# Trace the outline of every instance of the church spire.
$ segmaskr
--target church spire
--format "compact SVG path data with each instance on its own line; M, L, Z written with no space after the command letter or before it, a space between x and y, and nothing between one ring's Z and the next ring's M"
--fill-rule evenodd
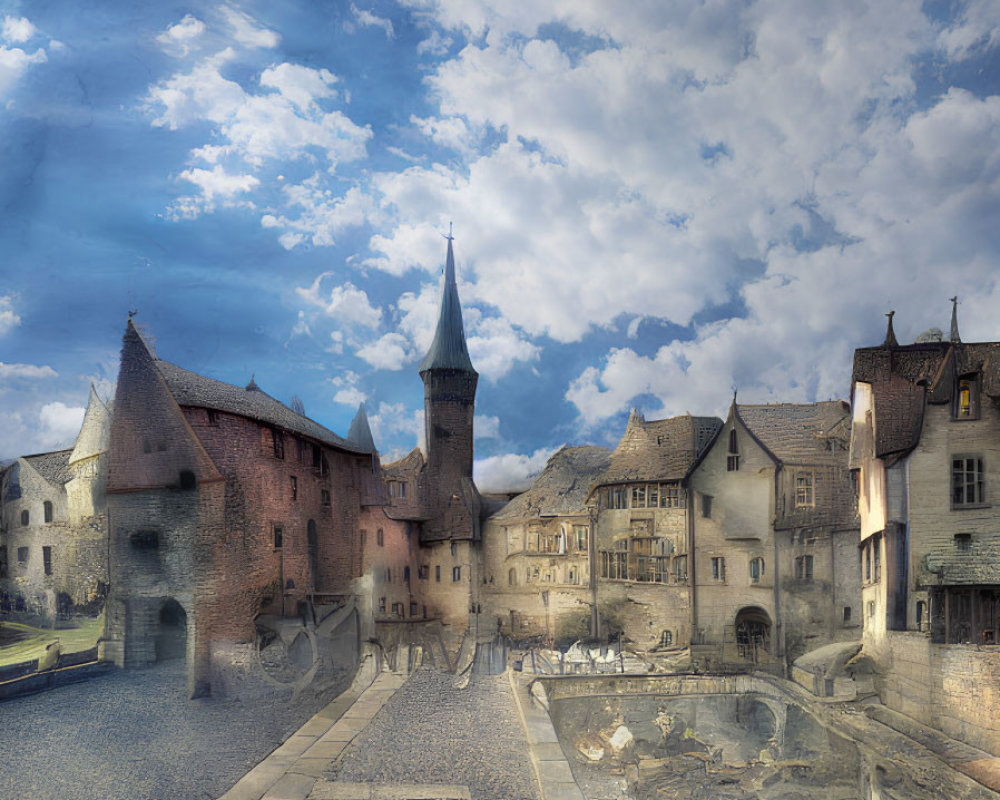
M957 305L958 297L956 296L950 298L953 304L952 315L951 319L950 340L951 342L960 343L961 341L959 334L957 318Z
M449 232L448 239L443 292L439 319L432 344L419 369L420 374L433 369L450 369L475 373L468 351L466 343L460 303L457 288L452 242L453 238Z
M887 313L888 322L886 336L882 346L885 347L897 347L898 343L893 328L893 317L895 312L894 310Z

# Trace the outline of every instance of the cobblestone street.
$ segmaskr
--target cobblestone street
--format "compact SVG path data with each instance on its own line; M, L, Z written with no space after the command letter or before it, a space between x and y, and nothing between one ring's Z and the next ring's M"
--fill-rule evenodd
M185 699L184 661L172 661L141 671L117 671L91 681L0 703L0 749L4 754L0 771L0 797L41 800L203 800L220 796L226 789L340 691L332 688L320 697L306 692L293 702L274 699L243 702L210 698L195 701Z
M452 687L454 676L424 668L417 671L390 699L346 752L337 780L360 782L399 782L463 784L469 786L474 800L536 800L535 785L525 738L506 677L475 675L466 690Z

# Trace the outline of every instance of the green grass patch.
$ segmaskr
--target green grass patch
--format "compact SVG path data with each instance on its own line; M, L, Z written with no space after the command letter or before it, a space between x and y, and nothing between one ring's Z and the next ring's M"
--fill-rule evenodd
M104 616L103 612L97 617L83 617L59 623L58 629L38 628L11 621L0 622L0 666L7 666L39 658L44 654L46 646L56 640L59 641L61 652L65 654L87 650L95 646L104 629Z

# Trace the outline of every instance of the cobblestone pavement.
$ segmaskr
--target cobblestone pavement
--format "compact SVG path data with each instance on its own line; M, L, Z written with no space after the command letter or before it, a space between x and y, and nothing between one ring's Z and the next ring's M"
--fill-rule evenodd
M183 660L162 663L146 670L117 671L87 682L0 703L0 798L42 800L202 800L218 796L349 683L349 676L319 696L305 691L295 702L273 698L248 702L214 699L186 700Z
M336 780L362 782L399 782L463 784L469 786L473 800L537 800L534 779L524 734L506 677L475 675L466 689L453 688L454 677L425 667L417 671L390 699L345 753Z

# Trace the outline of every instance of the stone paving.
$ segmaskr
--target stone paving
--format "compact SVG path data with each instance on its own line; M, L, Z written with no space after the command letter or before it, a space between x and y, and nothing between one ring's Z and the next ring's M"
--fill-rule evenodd
M247 703L210 698L192 701L185 698L184 661L172 661L145 670L116 671L90 681L0 703L0 798L45 800L201 800L217 797L307 720L309 716L347 686L347 680L318 697L306 692L293 702L275 697Z
M537 800L536 783L522 725L506 675L473 676L466 689L454 688L455 676L426 668L418 669L386 703L344 753L334 776L337 782L368 784L442 784L468 787L473 800Z

